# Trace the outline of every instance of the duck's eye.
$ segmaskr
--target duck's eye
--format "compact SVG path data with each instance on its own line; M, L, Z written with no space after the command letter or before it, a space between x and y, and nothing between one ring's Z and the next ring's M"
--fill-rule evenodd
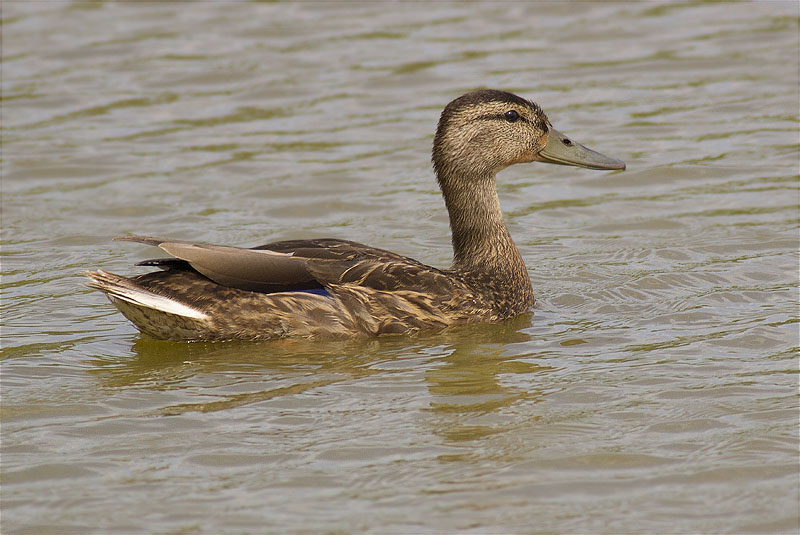
M513 110L508 110L510 111L505 112L504 116L508 122L513 122L517 121L520 117L520 116L517 111Z

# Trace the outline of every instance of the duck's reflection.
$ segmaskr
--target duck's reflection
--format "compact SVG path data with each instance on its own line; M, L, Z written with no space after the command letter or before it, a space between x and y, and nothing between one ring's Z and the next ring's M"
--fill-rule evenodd
M390 336L364 340L328 341L284 340L267 342L181 343L159 341L139 336L131 347L134 358L106 362L95 370L106 387L121 389L142 388L163 391L192 391L196 400L163 407L157 414L170 415L193 411L212 412L287 396L297 395L344 381L352 382L372 377L419 370L430 394L430 410L434 413L471 416L489 414L524 399L539 395L529 387L508 379L516 374L531 374L543 369L530 361L531 337L523 331L530 323L530 315L524 315L500 324L453 327L442 332L410 336ZM447 438L457 440L473 438L482 432L457 423L457 417L453 427L443 431Z
M448 441L470 441L507 430L507 419L502 416L503 409L524 401L534 401L541 396L541 391L530 384L530 378L549 369L531 362L531 336L521 330L530 325L530 316L523 316L498 325L482 325L471 330L470 336L462 336L453 341L450 354L441 359L446 365L427 370L426 379L432 396L431 411L442 417L435 417L432 426L432 431Z

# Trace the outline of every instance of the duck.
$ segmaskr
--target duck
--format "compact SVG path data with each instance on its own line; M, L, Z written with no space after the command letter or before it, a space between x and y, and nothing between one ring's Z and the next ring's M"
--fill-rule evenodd
M480 89L459 96L446 105L439 118L433 142L432 165L449 216L453 253L451 267L435 268L405 256L352 241L329 238L287 240L246 248L136 235L114 238L159 248L170 256L137 263L157 270L130 278L102 270L86 271L89 287L103 291L115 307L144 334L157 339L186 341L261 340L296 338L329 339L415 333L469 323L500 322L531 311L536 301L526 265L505 224L498 197L495 175L507 167L518 163L541 162L599 170L625 170L625 163L582 146L554 128L539 105L512 93L494 89Z

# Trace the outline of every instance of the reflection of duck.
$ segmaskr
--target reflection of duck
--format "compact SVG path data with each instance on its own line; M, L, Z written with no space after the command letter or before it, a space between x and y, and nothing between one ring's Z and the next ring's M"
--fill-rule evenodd
M105 292L116 307L143 332L158 338L184 340L263 339L287 337L338 337L412 332L468 322L500 321L529 310L535 301L526 267L504 224L496 192L495 174L511 164L538 161L598 169L624 169L624 163L587 149L553 129L539 106L512 94L493 90L479 90L459 97L447 105L440 118L433 146L433 165L450 217L454 255L453 267L440 270L387 251L344 240L328 239L282 241L248 249L136 236L118 238L157 246L176 258L146 261L141 264L163 269L131 279L102 271L88 272L90 286Z
M430 404L430 410L449 414L435 429L451 438L464 431L471 418L525 400L538 399L540 394L531 376L548 370L531 360L534 355L526 353L532 336L522 330L530 324L530 314L523 314L499 324L463 324L440 332L430 331L416 335L411 346L405 337L344 338L320 344L318 340L296 339L249 342L176 344L141 336L132 342L130 356L101 362L90 370L106 386L119 389L145 384L157 389L202 391L203 396L170 396L162 400L165 404L151 407L152 414L172 415L195 411L212 412L275 399L299 397L310 391L325 391L333 395L341 390L325 390L331 385L378 384L398 374L404 386L394 389L385 401L403 399Z

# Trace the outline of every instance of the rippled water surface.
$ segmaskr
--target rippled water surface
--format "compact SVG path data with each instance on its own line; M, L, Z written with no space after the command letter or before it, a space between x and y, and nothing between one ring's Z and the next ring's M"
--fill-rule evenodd
M2 30L2 533L611 533L798 533L798 7L794 1L723 4L621 3L364 4L88 3L5 1ZM628 171L607 173L540 164L512 167L499 175L500 196L509 227L526 260L539 300L534 314L500 324L357 342L305 342L186 344L153 341L140 335L99 293L85 288L80 272L91 267L134 274L133 262L154 254L140 245L109 241L115 235L136 233L246 246L287 238L327 236L357 240L445 267L450 261L448 221L429 164L429 150L439 111L452 98L481 85L511 90L540 103L556 127L597 150L627 161Z

